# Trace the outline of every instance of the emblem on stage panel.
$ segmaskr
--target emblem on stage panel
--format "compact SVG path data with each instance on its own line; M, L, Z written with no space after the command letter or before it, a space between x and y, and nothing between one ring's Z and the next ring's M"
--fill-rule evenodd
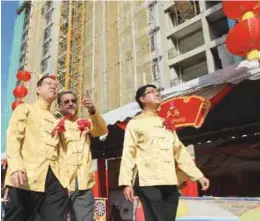
M95 206L95 220L106 220L106 200L104 199L96 199Z
M211 107L211 102L203 97L193 95L191 96L175 97L171 99L164 101L161 105L159 110L158 111L159 116L160 116L165 119L165 124L167 129L174 130L177 128L183 127L192 126L196 128L200 128L202 125Z

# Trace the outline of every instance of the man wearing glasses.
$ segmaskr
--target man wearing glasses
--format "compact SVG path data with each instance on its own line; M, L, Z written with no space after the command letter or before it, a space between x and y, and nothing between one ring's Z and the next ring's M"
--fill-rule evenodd
M164 119L158 116L157 111L162 101L161 96L157 89L154 85L146 85L141 87L137 90L135 99L142 110L141 114L130 120L126 128L119 178L119 185L124 187L124 194L127 200L134 201L134 193L138 196L143 206L146 221L174 221L179 199L177 175L176 174L176 164L192 181L199 181L202 187L202 190L206 190L209 186L209 181L196 166L185 147L178 138L176 132L168 129L164 126Z
M8 165L5 184L9 188L8 199L6 206L4 221L25 221L34 216L38 212L42 221L66 221L68 202L67 191L62 187L66 185L66 179L57 179L58 175L58 146L59 140L58 136L52 136L51 132L56 125L57 121L50 110L53 101L56 100L58 93L58 83L54 76L43 76L37 83L37 99L35 103L31 104L22 104L18 105L12 114L7 132L7 143L6 149Z
M74 221L88 221L93 220L94 214L94 200L91 189L95 184L94 174L91 170L92 160L92 156L90 147L91 143L90 136L101 136L107 133L106 123L93 104L89 91L88 90L86 96L82 104L87 108L91 119L81 119L77 116L78 110L78 102L80 102L72 91L62 91L58 97L58 103L60 112L63 116L59 125L58 130L65 152L65 159L60 162L61 174L68 179L68 189L70 192L70 198L72 203L71 220Z

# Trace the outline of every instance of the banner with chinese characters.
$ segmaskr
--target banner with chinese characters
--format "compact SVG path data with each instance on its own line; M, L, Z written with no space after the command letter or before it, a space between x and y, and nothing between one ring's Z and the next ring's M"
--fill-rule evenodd
M107 220L106 207L106 198L95 198L95 202L94 215L94 220L97 221L105 221Z
M159 109L158 114L162 117L163 117L171 123L176 128L188 126L192 126L196 128L197 128L201 127L210 109L211 103L210 101L202 97L198 96L185 96L183 97L178 97L170 99L162 103L161 107Z

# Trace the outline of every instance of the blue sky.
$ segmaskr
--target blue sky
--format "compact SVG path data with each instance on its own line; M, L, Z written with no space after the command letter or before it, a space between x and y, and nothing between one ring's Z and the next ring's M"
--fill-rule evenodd
M8 72L9 70L10 58L12 47L12 43L14 24L16 16L16 10L18 7L18 1L1 1L1 100L2 108L1 113L5 108L6 92L7 86Z

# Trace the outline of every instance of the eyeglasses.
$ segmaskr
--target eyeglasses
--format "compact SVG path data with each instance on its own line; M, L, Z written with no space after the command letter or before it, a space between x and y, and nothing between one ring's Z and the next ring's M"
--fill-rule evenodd
M70 102L74 104L78 103L77 102L77 99L68 99L70 100L66 100L62 103L66 105L70 103Z
M149 90L144 93L144 96L148 94L156 94L161 95L161 94L158 90L154 89L156 90Z
M59 88L59 84L46 81L41 84L44 85L44 84L50 87L52 86L58 89Z

